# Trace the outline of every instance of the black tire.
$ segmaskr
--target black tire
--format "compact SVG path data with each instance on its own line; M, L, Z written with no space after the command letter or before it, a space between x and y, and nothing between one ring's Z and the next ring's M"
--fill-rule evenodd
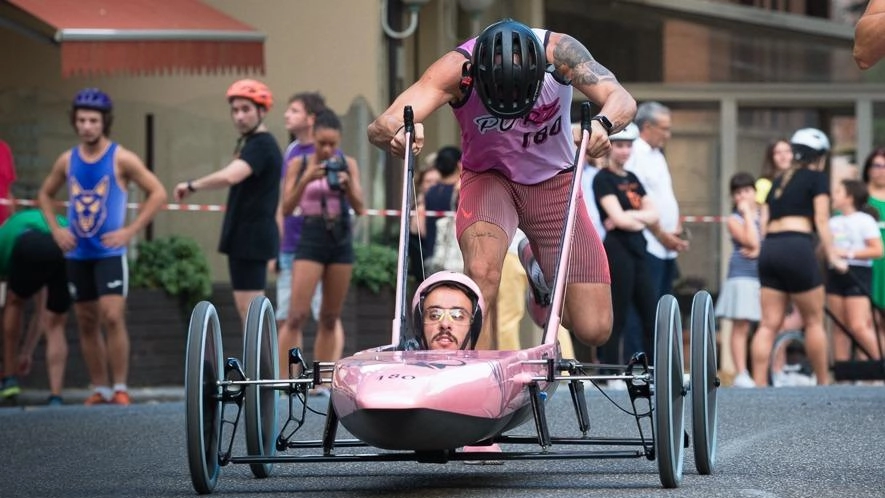
M200 494L210 494L216 485L220 470L219 445L221 434L221 418L222 412L221 389L217 382L223 378L223 353L220 325L216 309L211 303L204 301L197 304L192 313L189 326L185 368L186 424L188 463L194 489Z
M655 453L662 485L666 488L677 488L682 481L684 456L683 437L685 431L682 340L682 331L680 311L675 297L666 294L659 300L656 316L654 364L654 403L653 418Z
M701 475L708 475L713 472L715 465L715 456L717 445L717 425L718 418L717 391L719 383L717 373L717 355L715 335L715 319L712 298L707 291L699 291L693 298L691 313L691 355L690 366L692 410L692 423L693 445L696 468Z
M248 380L261 380L276 379L278 375L278 354L277 331L274 313L270 302L264 295L253 298L248 310L244 334L244 371ZM245 388L245 431L247 452L251 456L273 456L276 450L277 424L277 391L270 385L249 384ZM257 463L249 465L255 477L262 478L268 477L273 471L273 463Z
M796 329L779 334L775 339L769 360L768 371L768 381L770 386L778 387L774 376L779 354L785 354L786 358L784 366L784 371L789 370L802 375L811 375L813 372L805 351L805 340L803 332Z

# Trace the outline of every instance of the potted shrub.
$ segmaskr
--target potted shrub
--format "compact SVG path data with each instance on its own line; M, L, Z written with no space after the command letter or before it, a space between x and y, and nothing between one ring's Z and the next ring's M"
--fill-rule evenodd
M137 257L130 261L130 291L127 300L127 324L131 342L130 375L129 384L134 385L180 385L184 374L183 367L190 314L193 307L200 300L209 299L212 289L208 263L202 250L193 239L179 236L171 236L140 242L136 248Z
M181 311L188 315L195 304L201 300L208 299L212 292L209 265L199 245L191 238L173 235L169 237L159 238L149 241L142 241L137 246L137 256L130 266L130 283L133 288L158 289L175 298L181 307Z
M384 287L394 287L396 283L398 256L397 251L389 247L375 243L359 244L354 245L355 259L351 285L358 287L365 288L378 295Z

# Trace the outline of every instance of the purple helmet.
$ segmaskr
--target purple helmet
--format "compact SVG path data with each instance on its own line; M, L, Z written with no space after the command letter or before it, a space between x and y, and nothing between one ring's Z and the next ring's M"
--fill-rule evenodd
M76 94L72 104L72 109L88 109L106 112L112 111L113 105L111 99L107 94L96 88L85 88Z
M473 315L467 341L462 345L462 349L474 349L482 327L485 305L480 288L471 278L462 273L444 270L433 274L423 281L416 290L412 300L413 324L416 339L421 349L429 349L423 331L423 302L427 295L436 288L442 286L448 286L460 289L466 293L473 305Z

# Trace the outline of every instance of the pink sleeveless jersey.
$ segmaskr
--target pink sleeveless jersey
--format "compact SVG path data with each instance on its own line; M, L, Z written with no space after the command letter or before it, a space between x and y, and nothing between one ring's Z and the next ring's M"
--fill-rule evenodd
M514 182L527 185L538 184L573 166L576 153L570 126L570 110L572 99L572 87L558 81L548 72L537 101L528 115L517 119L502 119L492 116L483 105L475 91L471 90L466 101L452 108L461 129L462 164L465 169L477 172L495 170ZM461 44L457 50L467 56L471 57L476 38ZM548 31L534 28L535 35L543 40L546 48Z

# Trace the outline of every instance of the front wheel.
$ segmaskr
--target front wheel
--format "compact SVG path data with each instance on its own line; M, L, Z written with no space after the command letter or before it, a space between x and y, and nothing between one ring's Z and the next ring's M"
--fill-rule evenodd
M222 356L223 352L220 325L216 309L211 303L203 301L197 304L192 313L189 327L186 356L185 375L185 395L187 450L189 467L194 489L200 494L210 494L216 485L220 469L219 444L221 436L221 424L222 406L220 380L224 377L221 370L223 363Z
M684 401L682 339L682 329L680 312L677 301L672 295L665 295L659 300L656 317L654 363L654 402L653 419L655 452L661 483L666 488L677 488L682 480L684 455L683 436L685 428L684 417Z

